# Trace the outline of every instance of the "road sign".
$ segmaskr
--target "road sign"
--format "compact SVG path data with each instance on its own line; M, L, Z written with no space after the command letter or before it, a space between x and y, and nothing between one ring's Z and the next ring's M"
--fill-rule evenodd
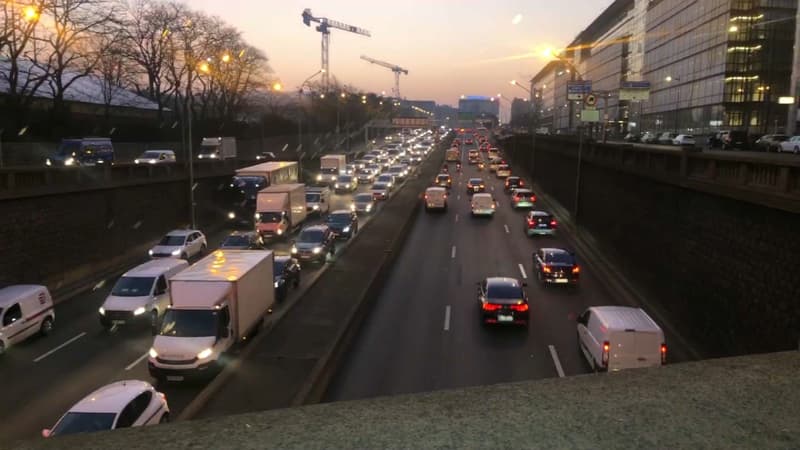
M582 122L600 122L600 114L598 110L583 109L581 112L581 116L580 118Z
M567 100L583 100L585 96L591 93L592 89L592 80L581 80L577 81L567 81Z
M630 101L645 101L649 99L650 89L651 85L649 81L628 81L622 83L619 90L619 100Z
M597 100L596 96L593 94L589 94L585 96L584 101L585 105L590 108L593 109L593 108L596 104Z

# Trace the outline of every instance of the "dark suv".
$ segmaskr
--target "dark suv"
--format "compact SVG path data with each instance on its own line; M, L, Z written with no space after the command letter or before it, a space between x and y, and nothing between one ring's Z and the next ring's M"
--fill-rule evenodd
M540 248L533 256L533 269L540 283L545 284L564 284L575 285L579 282L580 268L574 254L566 250L559 248Z
M302 262L325 262L328 254L333 254L335 251L335 235L328 225L315 225L304 228L300 233L296 241L292 242L291 253Z

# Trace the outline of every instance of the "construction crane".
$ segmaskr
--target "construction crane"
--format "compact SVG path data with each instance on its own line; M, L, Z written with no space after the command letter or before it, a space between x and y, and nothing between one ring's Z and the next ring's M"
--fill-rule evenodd
M329 42L330 28L338 29L370 37L371 33L367 30L323 17L314 17L310 8L305 8L302 14L303 23L309 27L312 21L320 24L316 27L316 31L320 32L322 36L321 51L322 84L324 92L328 92L330 71L329 68Z
M400 99L400 75L403 74L408 75L408 70L396 65L386 62L378 60L368 57L364 55L361 55L361 59L369 62L389 69L393 71L395 76L395 86L393 90L394 97Z

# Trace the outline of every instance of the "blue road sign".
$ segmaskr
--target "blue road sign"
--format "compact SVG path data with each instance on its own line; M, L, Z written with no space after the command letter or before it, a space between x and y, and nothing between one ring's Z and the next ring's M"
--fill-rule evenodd
M577 81L567 81L567 94L568 100L582 100L584 97L592 92L592 80L581 80Z

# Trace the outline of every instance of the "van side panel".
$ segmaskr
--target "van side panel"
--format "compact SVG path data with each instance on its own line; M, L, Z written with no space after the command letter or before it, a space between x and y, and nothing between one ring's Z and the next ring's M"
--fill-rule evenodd
M273 252L263 252L269 256L261 261L241 278L235 282L236 288L236 296L235 307L231 312L231 316L236 318L234 332L239 340L250 331L262 320L274 303L274 291L272 287L273 273Z
M609 357L609 370L637 368L661 366L661 360L660 349L663 342L663 338L661 334L649 331L615 331L610 332L610 337L611 349Z

